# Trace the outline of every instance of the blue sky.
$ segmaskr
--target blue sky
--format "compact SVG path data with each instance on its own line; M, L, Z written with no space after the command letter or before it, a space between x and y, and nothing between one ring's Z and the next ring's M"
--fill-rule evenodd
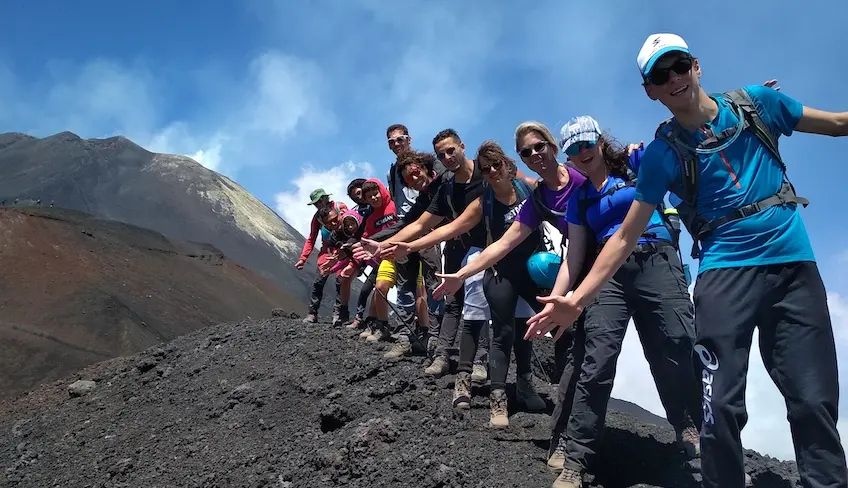
M32 0L5 4L0 24L0 131L20 131L43 137L67 129L87 138L122 134L153 151L183 153L235 179L304 233L309 217L306 194L319 185L339 195L352 176L383 176L392 158L385 142L385 127L398 121L409 125L416 148L429 149L432 136L445 126L457 129L471 150L490 137L510 149L514 127L525 119L541 120L555 132L573 115L590 114L622 142L648 141L667 111L644 95L634 59L645 37L657 31L682 34L702 63L704 87L716 92L777 77L784 92L810 106L832 111L848 111L848 93L844 89L848 69L838 48L848 45L848 34L841 22L848 17L848 4L815 0L799 3L781 0L726 3L702 9L672 1L640 2L468 2L347 0L302 3L270 0L228 1L65 2ZM842 358L848 359L848 230L839 210L844 191L841 178L848 140L797 134L780 142L797 190L813 202L803 213L831 298L830 306ZM748 396L750 420L742 436L746 446L784 458L793 457L783 403L753 351ZM634 332L629 333L613 393L662 413Z

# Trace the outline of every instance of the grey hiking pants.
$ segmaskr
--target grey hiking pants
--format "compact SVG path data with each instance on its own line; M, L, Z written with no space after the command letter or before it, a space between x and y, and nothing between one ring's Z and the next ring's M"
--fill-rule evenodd
M573 405L566 431L566 466L581 471L589 469L595 456L611 393L618 359L629 321L632 317L668 420L674 426L680 428L700 423L701 402L699 384L692 361L694 337L694 307L690 299L682 266L675 250L671 245L648 245L638 246L616 273L602 288L595 300L585 311L584 342L584 357L575 387Z
M548 453L548 458L553 453L559 443L565 440L564 435L572 409L577 381L579 377L584 358L585 336L584 337L585 313L578 318L571 330L565 332L555 344L555 349L557 374L559 378L554 409L551 417L550 424L552 435Z
M703 383L703 425L701 433L703 487L708 488L741 488L745 485L741 431L746 423L745 384L753 330L758 327L760 352L766 370L785 399L801 484L807 488L848 488L848 467L837 427L839 392L837 358L826 292L815 262L795 262L791 263L707 270L698 277L694 291L698 334L693 359Z
M428 335L438 338L441 307L442 301L433 301L432 294L441 281L434 275L441 272L442 268L441 252L439 247L435 246L418 252L409 254L404 262L395 262L398 313L400 314L399 322L392 334L402 339L408 339L409 332L403 324L411 325L414 331L417 327L415 305L417 293L417 283L420 267L428 298Z

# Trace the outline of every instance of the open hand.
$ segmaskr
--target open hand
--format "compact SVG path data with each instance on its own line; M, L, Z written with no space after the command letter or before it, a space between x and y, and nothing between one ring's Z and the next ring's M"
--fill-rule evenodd
M578 304L571 296L567 297L559 296L549 296L545 297L537 297L537 301L546 304L542 311L527 320L528 329L525 335L525 340L531 340L543 337L554 328L559 327L554 337L555 341L559 339L563 333L572 327L574 323L583 311L583 307Z
M639 144L629 144L627 148L627 155L629 156L631 155L633 151L640 149L644 147L644 142L642 141L641 140Z
M764 83L764 86L772 88L776 91L780 91L780 86L777 85L778 81L779 80L773 79L769 80Z
M455 294L463 285L464 281L457 273L448 274L436 273L435 276L442 279L442 283L433 291L433 298L436 300L440 300L449 294Z
M352 246L353 258L361 262L367 261L375 258L380 253L380 243L371 239L363 238L361 240Z
M346 278L350 278L353 274L357 266L353 263L349 263L345 268L340 271L339 276L346 279Z

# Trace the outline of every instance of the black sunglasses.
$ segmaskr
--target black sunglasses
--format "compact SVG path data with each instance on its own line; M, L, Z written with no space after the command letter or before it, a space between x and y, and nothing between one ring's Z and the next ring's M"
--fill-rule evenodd
M489 165L480 165L480 169L482 173L486 174L490 174L492 170L499 171L502 166L503 163L500 161L496 161L494 162L493 162Z
M693 64L693 59L689 56L682 56L669 66L664 68L654 68L645 78L645 83L660 86L668 82L671 76L671 71L674 71L676 74L681 75L688 73L691 69Z
M529 158L534 152L539 154L543 154L546 150L548 143L545 141L541 141L536 143L531 146L522 148L519 152L519 155L523 158Z

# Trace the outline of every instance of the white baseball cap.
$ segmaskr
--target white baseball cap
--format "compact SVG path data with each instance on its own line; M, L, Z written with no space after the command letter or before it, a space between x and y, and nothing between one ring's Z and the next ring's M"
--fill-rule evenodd
M660 33L648 36L637 56L637 62L640 72L643 77L650 73L656 62L660 57L669 52L674 51L678 51L690 54L688 44L679 36L675 34L665 33Z

